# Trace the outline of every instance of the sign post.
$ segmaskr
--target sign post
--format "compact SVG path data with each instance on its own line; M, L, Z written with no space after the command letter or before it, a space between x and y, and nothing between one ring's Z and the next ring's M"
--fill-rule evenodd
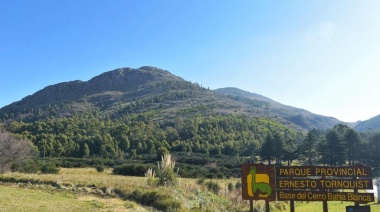
M356 207L359 208L360 204L365 204L370 202L374 202L374 193L359 192L359 190L373 189L373 182L371 176L371 167L362 165L344 166L286 166L274 168L274 165L260 164L241 164L242 172L241 176L242 184L242 198L250 201L251 211L253 210L253 200L266 200L266 211L269 211L269 201L290 201L290 209L294 212L294 201L323 201L323 211L328 212L327 201L345 201L354 202ZM338 189L343 189L344 192L339 192Z
M380 200L379 196L380 192L380 176L377 180L377 194L378 202L380 205Z
M241 176L242 188L242 199L250 201L250 210L253 211L253 200L266 200L266 211L270 212L269 211L269 201L276 201L275 171L274 165L267 165L260 163L262 164L242 164L241 167L242 172Z
M282 201L288 200L293 201L323 201L323 211L328 212L328 201L347 201L354 202L355 206L374 201L374 193L359 193L358 190L373 189L373 185L371 177L371 167L360 165L356 165L352 166L342 166L338 167L320 166L298 166L276 167L276 178L277 200ZM346 192L338 192L337 189L342 189Z

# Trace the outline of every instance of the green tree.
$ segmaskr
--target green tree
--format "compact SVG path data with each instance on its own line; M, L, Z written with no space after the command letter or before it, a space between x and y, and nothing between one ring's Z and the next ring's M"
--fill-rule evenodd
M212 155L216 156L217 155L221 155L222 152L220 146L214 146L210 149L209 153Z
M355 161L359 159L360 155L363 154L362 149L362 143L360 139L359 140L359 135L352 129L347 129L345 132L343 139L346 143L347 152L348 162L349 160L349 165L353 165Z
M279 133L275 133L274 138L273 136L274 151L274 155L276 164L281 164L281 159L283 158L284 152L284 145L285 147L283 136Z
M147 149L149 154L155 154L156 151L154 142L152 140L148 140L147 143Z
M165 147L159 147L156 152L156 159L159 160L161 159L161 157L167 154L169 154L169 152L167 148Z
M380 166L380 132L373 134L370 138L368 144L368 165L379 168Z
M346 149L344 143L340 137L339 139L339 136L336 130L330 130L325 137L326 141L326 145L327 145L325 149L327 158L327 161L328 165L332 165L332 166L345 164L346 158Z
M90 149L87 143L84 143L83 148L83 156L84 158L88 158L90 155Z
M261 149L260 154L261 159L264 160L268 161L268 164L271 164L271 162L274 158L275 160L275 155L276 149L274 139L271 135L268 134L265 140L262 145Z
M130 149L130 144L129 140L127 136L123 134L121 137L119 143L120 141L120 148L124 151L126 151Z
M293 139L291 139L286 142L283 150L283 158L286 162L287 160L287 164L289 167L293 160L297 159L299 156L299 155L296 143L295 142Z
M319 154L318 153L318 136L315 128L314 130L310 130L307 134L306 137L300 145L299 148L300 159L308 163L308 165L312 165L316 163L314 162L317 162Z

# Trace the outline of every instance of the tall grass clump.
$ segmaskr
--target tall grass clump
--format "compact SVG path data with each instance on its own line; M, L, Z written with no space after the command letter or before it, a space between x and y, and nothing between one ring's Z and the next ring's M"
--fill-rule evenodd
M151 186L155 184L155 171L151 168L150 168L146 171L145 175L147 182L148 185Z
M158 180L157 184L160 186L176 186L178 183L178 168L176 173L175 168L175 161L173 160L172 159L170 154L168 153L160 157L162 158L161 162L158 163L157 176L157 180Z

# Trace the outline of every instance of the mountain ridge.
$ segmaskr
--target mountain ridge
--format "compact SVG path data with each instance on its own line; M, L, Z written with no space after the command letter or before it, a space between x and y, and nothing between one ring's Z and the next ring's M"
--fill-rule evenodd
M360 121L355 125L354 129L360 132L369 131L380 130L380 115L378 115L376 116L364 121Z
M153 67L144 66L138 69L126 68L121 68L105 72L86 81L77 80L59 83L47 86L31 95L26 96L19 101L13 102L11 105L15 103L19 105L22 102L38 101L43 104L48 103L53 103L65 101L69 101L73 99L96 93L108 91L127 91L132 88L127 84L131 81L143 85L154 78L152 75L163 75L170 76L171 74L167 71ZM146 72L144 77L140 74L145 71ZM128 78L124 77L128 72L133 74L128 74ZM179 76L177 80L183 80Z
M173 118L179 115L193 115L199 113L205 115L214 113L243 115L251 118L256 117L264 117L273 119L286 126L299 130L309 130L314 128L327 129L342 122L334 118L314 114L306 110L285 105L264 96L235 88L225 88L210 90L202 87L197 83L192 83L165 70L149 66L144 66L137 69L129 68L120 68L105 72L86 81L77 80L50 85L18 101L8 105L0 109L0 118L5 119L5 114L10 113L23 119L35 117L34 112L41 108L48 108L53 111L53 115L63 116L92 108L99 108L103 113L117 117L117 114L128 113L139 113L151 111L160 111L162 118ZM52 110L52 105L56 105Z
M245 98L261 101L269 102L270 104L266 106L275 112L286 120L294 123L306 129L311 129L315 128L322 129L326 129L330 128L335 125L343 122L333 117L324 116L312 113L304 109L294 107L282 104L267 97L257 94L246 91L236 88L229 87L227 88L216 89L215 91L228 96L234 95L241 96Z

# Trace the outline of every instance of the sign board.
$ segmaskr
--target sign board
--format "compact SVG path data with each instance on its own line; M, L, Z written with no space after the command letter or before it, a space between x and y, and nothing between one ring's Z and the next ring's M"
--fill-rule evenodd
M373 189L373 186L372 179L277 179L277 189Z
M276 199L275 173L274 165L256 164L242 164L241 167L242 172L241 176L242 188L242 198L245 200L260 200L275 201Z
M242 173L241 177L242 183L242 198L246 200L264 200L271 201L275 200L284 201L288 200L297 201L348 201L358 203L366 203L375 201L374 193L359 193L358 190L373 189L373 182L371 176L371 167L362 165L344 166L287 166L274 168L274 165L266 165L262 164L241 164ZM344 192L339 192L335 189L344 189Z
M359 203L366 203L374 201L374 193L358 193L357 190L369 189L373 189L373 184L371 176L371 167L366 166L359 164L361 165L347 166L296 166L276 167L276 179L277 199L281 201L284 200L309 201L347 201ZM348 192L337 192L333 189L343 189Z
M277 200L280 201L292 200L301 201L342 201L357 202L364 203L373 202L374 200L374 194L372 193L365 193L343 192L336 192L314 191L299 191L281 190L277 190Z
M320 176L324 176L347 177L371 177L371 167L362 165L346 166L335 167L323 166L294 166L280 167L276 167L276 177L301 177Z

